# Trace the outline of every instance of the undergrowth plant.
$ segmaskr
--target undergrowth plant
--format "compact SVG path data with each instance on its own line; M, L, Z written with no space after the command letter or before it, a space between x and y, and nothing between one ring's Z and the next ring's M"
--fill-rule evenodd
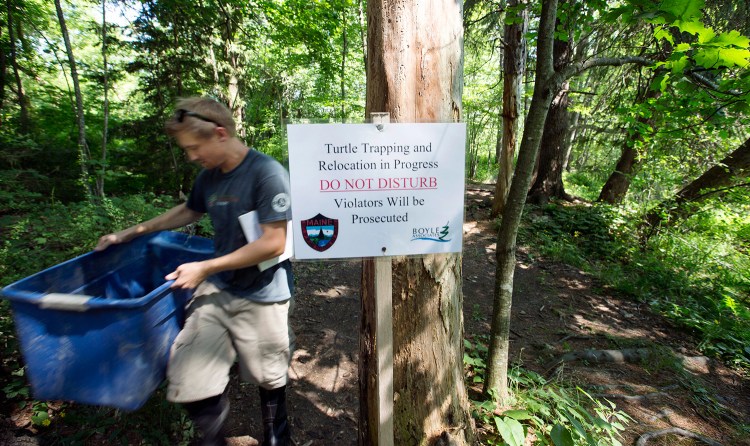
M489 445L523 446L529 437L534 444L561 446L592 445L620 445L620 434L631 419L626 413L618 410L612 402L597 400L581 388L559 380L550 380L520 366L514 366L508 373L514 401L511 408L498 412L494 398L472 401L475 416L481 424L489 429L483 442ZM486 365L485 360L487 354L486 337L478 337L477 341L465 340L464 362L470 386L481 385L484 381Z
M746 328L750 323L750 209L739 211L733 208L718 206L700 211L672 226L666 227L645 242L640 238L639 227L643 214L605 205L574 205L551 204L543 207L528 207L519 235L520 242L532 248L534 255L572 265L591 273L603 285L635 300L647 303L654 309L694 335L701 351L708 355L720 358L736 368L750 370L750 332Z

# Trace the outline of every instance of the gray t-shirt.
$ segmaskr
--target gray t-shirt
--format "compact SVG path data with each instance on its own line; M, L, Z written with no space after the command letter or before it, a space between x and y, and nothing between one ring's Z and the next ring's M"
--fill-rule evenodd
M241 228L238 217L250 211L257 211L260 224L291 219L289 178L287 172L279 162L269 156L251 149L243 160L234 170L224 174L220 169L202 170L196 179L186 206L195 211L209 214L214 228L214 244L217 257L233 252L248 243ZM239 296L266 303L284 301L291 297L293 284L291 262L287 260L261 272L256 266L235 270L221 272L212 276L207 279L219 287Z

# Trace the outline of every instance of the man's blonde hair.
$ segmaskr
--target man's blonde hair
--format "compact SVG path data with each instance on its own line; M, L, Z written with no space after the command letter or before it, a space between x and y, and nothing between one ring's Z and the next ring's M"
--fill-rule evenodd
M232 113L225 105L212 98L206 97L190 97L179 99L176 105L174 115L166 122L165 127L166 132L171 136L184 132L190 132L202 138L208 138L212 136L214 127L219 126L225 128L230 136L234 137L236 133L236 128Z

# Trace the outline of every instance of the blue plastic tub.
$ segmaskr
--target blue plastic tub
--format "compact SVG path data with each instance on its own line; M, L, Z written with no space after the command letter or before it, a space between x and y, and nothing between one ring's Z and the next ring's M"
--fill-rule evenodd
M161 232L138 238L127 244L113 246L102 252L91 252L40 272L3 288L2 295L10 301L22 354L25 361L33 395L37 400L62 400L134 410L140 408L164 379L170 347L184 320L184 307L190 296L190 291L169 289L172 282L163 277L182 263L206 259L213 255L212 240L173 232Z

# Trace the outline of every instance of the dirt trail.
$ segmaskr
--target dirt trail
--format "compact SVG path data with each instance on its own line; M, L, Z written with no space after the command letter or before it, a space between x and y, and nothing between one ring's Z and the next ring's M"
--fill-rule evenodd
M520 247L515 277L511 348L513 361L521 361L526 368L551 376L572 380L592 394L604 395L634 419L621 443L633 446L641 435L670 428L691 432L724 445L750 445L750 439L736 437L730 422L740 421L750 425L750 386L747 380L721 364L701 356L688 336L640 304L611 295L599 288L591 276L569 266L532 258ZM292 323L297 336L297 349L293 360L289 393L289 410L297 446L357 445L358 391L357 373L359 320L360 260L347 261L305 262L295 264L297 298ZM473 339L489 333L494 279L495 231L489 220L491 187L475 186L468 189L463 261L465 337ZM230 385L232 408L229 429L236 445L254 445L260 431L257 389L234 381ZM555 363L565 355L592 349L626 351L637 357L635 362L592 362L592 358ZM664 435L649 440L648 445L705 444L693 439ZM673 351L684 365L684 373L672 366ZM641 359L644 346L656 354Z

